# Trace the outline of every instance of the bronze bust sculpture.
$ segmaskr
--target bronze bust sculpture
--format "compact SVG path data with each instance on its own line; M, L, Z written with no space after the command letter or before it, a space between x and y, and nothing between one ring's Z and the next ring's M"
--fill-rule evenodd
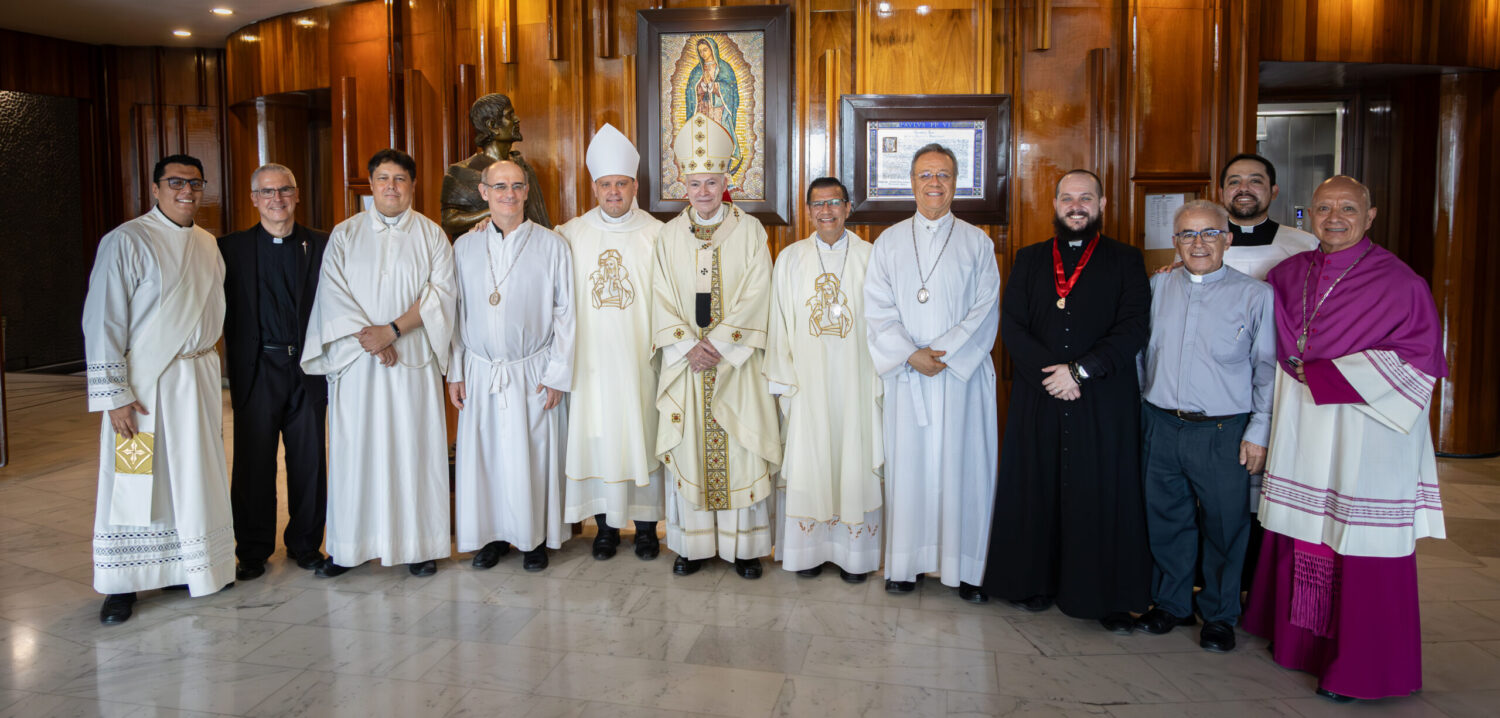
M519 152L511 149L513 144L522 140L520 126L510 99L505 94L491 93L476 100L470 111L471 121L476 131L475 143L480 150L463 161L449 166L443 179L441 225L450 237L457 238L489 216L489 207L477 191L484 169L496 161L509 158L523 169L530 191L525 208L526 219L550 229L551 225L536 174Z

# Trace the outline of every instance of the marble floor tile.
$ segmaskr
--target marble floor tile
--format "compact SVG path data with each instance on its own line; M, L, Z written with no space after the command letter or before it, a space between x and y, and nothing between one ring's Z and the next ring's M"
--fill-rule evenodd
M1447 516L1447 500L1444 505L1447 540L1455 542L1468 552L1477 556L1500 557L1500 520L1495 520L1490 516ZM1493 515L1500 515L1500 513L1486 508L1475 508L1465 513L1473 514L1481 511Z
M1338 704L1315 695L1282 701L1304 718L1443 718L1445 713L1419 696L1386 699L1374 701L1358 701L1346 704Z
M351 674L417 680L453 649L455 642L450 640L398 635L380 632L330 628L318 626L293 626L242 659L246 663L301 669L312 669Z
M538 694L586 700L629 704L646 708L760 718L768 715L775 704L784 679L783 674L739 669L569 653L534 691Z
M440 600L408 595L388 595L372 593L359 596L341 607L331 611L324 617L313 620L310 624L355 630L377 631L389 633L404 633L444 602Z
M796 605L795 599L694 590L650 588L644 590L624 614L630 617L718 626L767 630L784 630Z
M278 589L297 592L261 616L263 620L306 625L323 619L357 599L367 594L337 591L326 587L304 589L287 586L282 586Z
M41 694L30 694L25 698L4 709L0 709L0 718L194 718L201 716L206 718L212 714L182 711L152 706L145 706L75 697Z
M622 590L619 584L553 577L542 574L523 574L511 574L492 593L485 597L484 602L492 605L615 616L625 613L647 589L643 587L627 587Z
M1104 707L1068 701L1049 701L1001 695L982 694L947 691L947 715L951 718L1003 717L1008 718L1084 718L1109 714Z
M531 694L536 687L566 655L563 651L473 642L459 642L421 677L423 681Z
M262 619L284 605L297 599L307 591L292 587L252 581L241 581L231 590L220 591L208 596L194 598L186 596L162 596L161 605L179 613L233 619Z
M995 654L985 651L892 643L883 641L857 640L815 637L804 660L803 671L805 675L987 693L1001 693L995 672Z
M512 645L539 648L565 647L570 650L603 655L681 662L690 652L704 627L697 624L669 623L647 619L549 611L540 611L509 641Z
M62 695L211 713L242 715L297 676L301 670L193 657L143 654L123 654L100 665L97 669L66 684L56 692Z
M1424 642L1500 640L1500 622L1473 609L1472 606L1483 602L1464 602L1442 601L1438 602L1423 602L1420 606L1420 612L1422 628L1421 637Z
M294 628L281 623L197 615L182 615L153 627L98 642L98 647L141 653L208 657L226 660L239 660L269 642L284 631Z
M405 630L408 635L491 643L507 643L538 613L535 609L498 606L482 603L456 602L443 602Z
M669 587L702 590L710 590L716 586L729 570L729 563L717 560L706 561L700 571L690 576L681 577L670 572L677 555L668 550L663 540L660 555L656 560L642 561L635 557L631 544L626 540L621 545L615 558L603 561L591 560L581 562L570 577L579 580L661 588ZM580 543L590 543L580 537L573 540ZM732 576L738 581L738 576Z
M1491 718L1500 713L1500 688L1489 690L1446 692L1427 691L1422 694L1422 700L1430 704L1451 718Z
M895 638L896 642L1025 654L1038 654L1038 649L1011 624L1010 620L999 615L988 616L940 611L928 611L912 608L900 608Z
M1142 655L1104 655L1056 657L995 654L998 681L998 694L1052 701L1074 701L1090 704L1181 702L1188 700L1187 696L1153 668Z
M451 571L442 571L426 580L423 585L411 594L416 597L458 602L483 602L486 596L494 592L513 571L480 570L474 569L465 562L456 562Z
M1300 714L1282 700L1248 700L1244 701L1215 701L1167 704L1110 706L1108 713L1115 718L1302 718Z
M9 621L0 621L0 688L39 692L51 691L92 670L99 664L121 654L119 650L84 644L51 635L29 626Z
M1474 643L1482 650L1494 656L1500 657L1500 641L1479 641Z
M1028 615L1025 611L1010 605L1008 601L992 598L985 603L977 604L962 600L958 596L958 588L943 585L936 579L929 578L924 581L924 587L917 608L922 610L950 612L986 616L1011 616Z
M798 633L843 638L886 640L894 639L897 633L898 617L903 609L892 607L836 603L803 599L796 602L785 630Z
M1472 611L1493 621L1500 622L1500 600L1492 600L1488 601L1473 601L1461 602L1460 605ZM1428 629L1426 617L1424 612L1424 619L1423 624L1425 638L1425 633Z
M699 634L696 641L682 662L703 665L727 667L792 674L800 672L813 636L792 632L705 626Z
M0 710L3 710L18 702L23 699L35 694L22 691L3 688L0 688Z
M10 594L22 592L41 587L58 580L56 576L46 571L6 561L0 561L0 610L4 605L4 598Z
M1500 681L1500 655L1489 652L1474 643L1451 642L1447 643L1430 643L1422 645L1423 689L1429 691L1465 691L1494 689ZM1496 649L1500 649L1500 642L1495 642Z
M1199 653L1163 653L1143 656L1149 665L1192 700L1235 701L1303 696L1308 691L1304 674L1288 671L1276 665L1264 652L1240 649L1227 654Z
M727 573L724 580L719 583L719 590L748 595L760 595L814 600L848 604L863 603L868 587L873 584L884 584L878 572L871 573L863 584L848 584L841 579L838 568L831 564L825 565L821 575L813 578L801 578L795 572L782 569L780 564L763 559L764 574L762 578L754 581L743 581L731 572Z
M792 675L785 678L772 717L799 718L805 716L860 716L864 718L890 717L895 718L938 718L948 715L946 704L948 694L940 689Z
M1484 566L1481 559L1469 553L1456 543L1445 540L1422 540L1417 542L1417 560L1419 572L1434 568L1471 568Z
M311 671L305 671L266 698L246 714L252 718L410 718L416 716L442 716L454 708L468 689L457 686Z
M1155 636L1139 632L1123 636L1104 630L1097 621L1071 618L1054 609L1039 613L1028 613L1007 618L1012 626L1044 655L1062 656L1168 652L1201 652L1197 635L1198 627L1180 627L1165 635Z

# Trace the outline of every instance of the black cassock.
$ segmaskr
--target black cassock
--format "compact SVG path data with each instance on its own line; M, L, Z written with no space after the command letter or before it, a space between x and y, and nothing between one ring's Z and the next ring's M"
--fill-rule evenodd
M1051 240L1019 249L1002 300L1000 335L1015 368L1002 449L984 587L991 595L1019 601L1038 595L1053 596L1065 615L1096 619L1114 611L1143 610L1149 600L1152 564L1147 540L1140 463L1140 394L1135 358L1148 340L1150 292L1141 251L1102 236L1061 310L1057 305ZM1079 400L1063 401L1050 396L1042 385L1043 367L1076 361L1087 373ZM1088 242L1079 248L1061 247L1066 276L1070 276Z

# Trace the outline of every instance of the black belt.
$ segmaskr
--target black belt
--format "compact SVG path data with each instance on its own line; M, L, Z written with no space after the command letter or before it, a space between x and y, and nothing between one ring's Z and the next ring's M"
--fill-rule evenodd
M1150 403L1151 402L1144 402L1149 406L1159 411L1185 421L1197 423L1226 421L1241 416L1240 414L1231 415L1213 416L1206 415L1201 412L1190 412L1163 408Z
M262 351L280 354L285 354L289 356L297 356L299 352L299 347L292 345L266 343L262 345Z

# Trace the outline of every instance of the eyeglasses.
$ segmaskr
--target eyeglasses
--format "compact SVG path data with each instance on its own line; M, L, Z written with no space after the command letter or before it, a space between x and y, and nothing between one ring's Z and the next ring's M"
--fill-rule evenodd
M1230 233L1228 231L1215 229L1206 229L1208 230L1198 231L1187 230L1174 234L1173 237L1177 244L1186 246L1191 244L1196 240L1201 240L1204 244L1212 245L1227 237Z
M294 186L284 186L277 188L261 188L252 190L252 194L264 199L268 199L278 195L283 198L292 196L298 189Z
M946 184L953 180L953 175L945 171L936 173L926 172L916 175L917 179L923 182L929 181L935 178L941 182Z
M170 189L175 190L180 190L189 185L193 191L202 191L206 185L206 181L202 179L192 179L177 177L166 177L159 181L167 184Z
M508 189L514 191L519 192L525 190L528 185L524 182L518 182L509 184L501 182L492 184L484 185L495 191L500 192Z
M808 203L808 206L814 210L818 210L826 207L834 209L838 209L847 204L847 201L842 199L827 199L829 200L813 201Z

